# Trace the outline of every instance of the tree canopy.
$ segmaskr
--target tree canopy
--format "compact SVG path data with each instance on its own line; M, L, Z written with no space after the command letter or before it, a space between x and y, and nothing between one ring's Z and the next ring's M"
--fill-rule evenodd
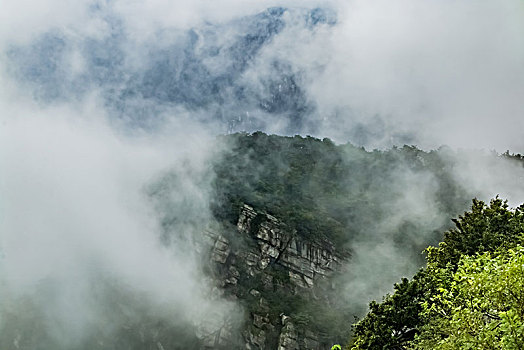
M523 245L524 231L524 205L510 210L506 202L497 197L488 204L474 199L470 210L454 221L456 227L446 232L443 241L438 246L427 248L427 267L421 270L410 280L405 279L395 286L394 293L385 297L382 303L371 302L369 313L356 325L351 349L522 349L524 345L524 249Z
M245 203L272 214L296 230L298 235L312 240L333 242L339 247L347 245L356 235L365 235L369 237L384 235L385 228L376 225L396 213L403 213L408 209L394 206L408 189L424 191L430 186L436 209L444 217L451 217L464 210L473 196L453 179L453 165L438 151L425 152L413 146L406 146L385 151L378 150L370 151L348 144L337 145L327 138L322 140L311 137L285 137L257 132L252 134L242 134L225 135L219 138L222 147L213 164L214 180L214 199L211 207L216 218L236 223L240 206ZM415 242L405 238L414 235L429 237L430 241L426 241L413 247L416 255L430 243L437 243L442 232L449 227L447 222L429 227L417 219L403 216L396 225L387 225L387 235L407 246Z

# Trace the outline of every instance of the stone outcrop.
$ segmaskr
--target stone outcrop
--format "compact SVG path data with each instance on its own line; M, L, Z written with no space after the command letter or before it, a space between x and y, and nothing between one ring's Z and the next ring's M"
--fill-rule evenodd
M318 299L315 293L324 295L328 293L318 293L330 283L319 283L328 280L333 273L339 270L347 256L335 250L329 242L313 242L300 237L279 220L268 213L258 211L245 204L241 209L235 231L226 235L207 232L208 243L210 247L210 260L214 265L215 277L218 286L225 294L246 302L249 318L245 325L241 335L245 344L240 348L247 349L272 349L285 350L298 349L313 350L329 348L329 343L320 341L315 329L309 329L305 326L298 326L291 315L285 315L265 298L277 295L300 295L304 298ZM210 348L227 347L227 339L217 339Z
M299 350L298 343L298 335L293 323L290 317L284 315L282 318L282 324L283 326L280 333L278 346L277 350Z
M244 205L241 212L237 226L239 233L245 235L251 235L258 243L260 253L258 259L260 268L264 269L269 264L273 262L281 265L287 269L292 283L299 287L306 288L313 287L315 279L325 277L331 275L333 271L340 267L340 257L335 255L333 247L325 248L315 242L308 241L298 238L295 232L289 232L283 224L279 222L276 218L266 213L258 213L250 206ZM255 220L260 216L262 220Z

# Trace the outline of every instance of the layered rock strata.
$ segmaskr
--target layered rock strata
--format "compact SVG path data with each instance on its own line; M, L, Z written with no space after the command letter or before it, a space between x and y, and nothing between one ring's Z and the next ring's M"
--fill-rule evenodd
M325 290L331 288L329 277L341 269L342 263L348 256L335 250L330 242L314 242L302 238L278 219L267 213L256 210L248 205L244 205L241 209L235 233L228 236L207 231L208 241L211 247L210 258L214 265L217 283L226 295L245 301L249 317L243 328L242 337L245 343L242 347L246 349L276 349L281 350L302 349L311 350L324 349L330 344L321 338L315 329L310 329L298 320L278 309L278 295L299 296L303 302L320 299L319 295L329 295ZM209 348L216 348L218 343L214 342ZM327 297L325 303L329 304Z

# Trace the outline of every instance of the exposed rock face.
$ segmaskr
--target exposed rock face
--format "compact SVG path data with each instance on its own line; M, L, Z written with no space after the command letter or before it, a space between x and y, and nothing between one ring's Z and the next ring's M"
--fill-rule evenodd
M218 286L223 289L225 294L246 302L246 308L249 313L249 321L245 324L242 338L245 343L241 348L248 349L276 349L281 350L308 349L312 350L329 348L331 341L326 339L321 340L317 330L308 328L307 322L293 319L294 315L285 315L286 304L282 297L292 301L295 295L303 303L320 299L317 295L327 295L326 288L330 288L329 277L342 266L342 262L348 256L336 251L329 242L314 242L303 239L276 218L267 213L257 211L248 205L244 205L241 210L235 232L227 238L223 235L208 232L209 243L211 247L210 259L214 263ZM236 246L232 240L245 243ZM227 345L214 343L212 347ZM325 304L329 305L329 300L325 298Z
M211 259L216 262L219 263L223 264L225 263L230 252L229 243L224 237L220 236L218 236L215 242L213 247Z
M333 247L325 248L316 243L299 239L294 232L290 232L286 230L285 226L272 216L264 213L259 214L250 206L244 205L241 212L237 226L239 233L246 235L252 235L258 243L260 252L259 257L259 266L262 270L271 262L277 263L285 267L289 272L289 276L292 283L299 287L306 288L313 287L315 278L319 278L329 276L335 270L340 267L340 258L335 255ZM254 219L261 216L262 219L257 228Z
M295 329L294 325L291 320L288 316L282 316L282 322L283 326L279 337L278 350L299 350L298 343L298 335Z

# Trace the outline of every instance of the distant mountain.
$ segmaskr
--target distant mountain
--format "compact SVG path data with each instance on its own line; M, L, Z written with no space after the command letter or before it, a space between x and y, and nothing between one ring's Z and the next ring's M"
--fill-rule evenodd
M315 108L307 98L302 87L301 75L291 62L261 53L287 28L297 26L312 31L319 26L333 26L336 22L335 13L327 9L289 9L277 7L268 9L260 13L218 24L210 23L185 31L165 29L155 35L155 42L137 43L126 33L126 27L118 17L110 13L94 11L93 15L103 20L110 31L101 38L78 35L57 29L41 35L28 46L12 46L8 54L11 65L11 74L24 82L37 98L47 102L80 97L89 92L100 91L108 107L119 117L141 125L150 125L164 113L183 110L192 112L190 117L217 124L223 132L265 130L277 120L289 134L303 130L304 117Z

